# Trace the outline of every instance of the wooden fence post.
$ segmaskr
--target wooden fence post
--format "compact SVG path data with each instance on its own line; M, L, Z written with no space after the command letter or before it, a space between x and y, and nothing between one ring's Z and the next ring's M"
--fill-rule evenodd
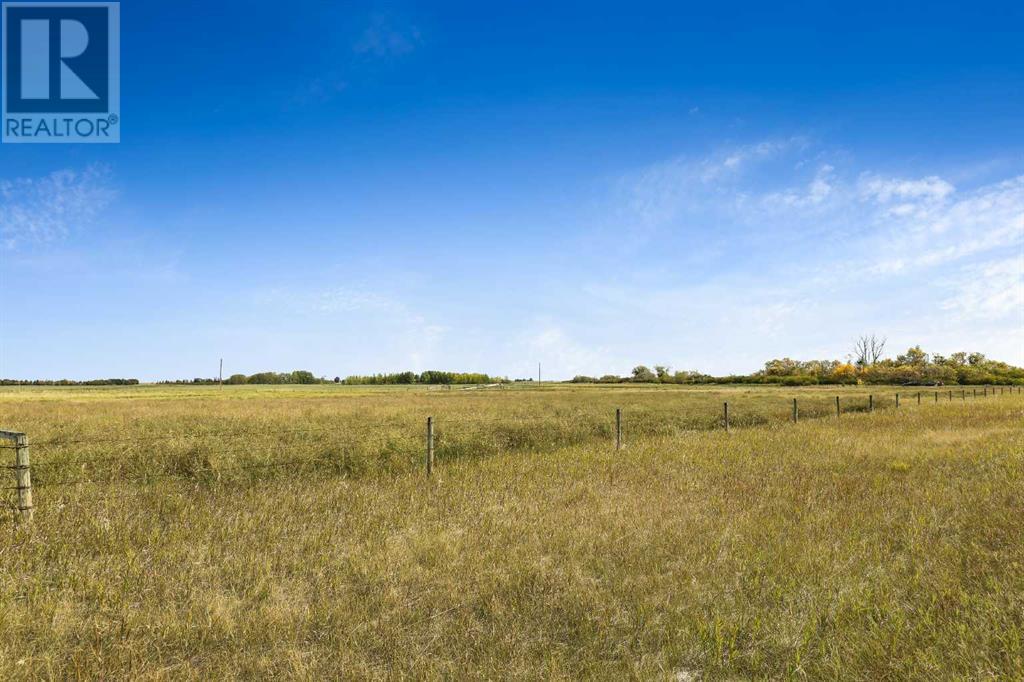
M895 406L898 410L900 406L900 394L896 392L895 399Z
M725 429L728 433L730 431L729 410L728 402L724 402L724 423Z
M18 501L18 509L24 521L33 521L33 507L30 460L27 436L21 433L16 440L16 470Z
M868 409L869 412L873 412L873 394L869 394L869 398Z
M947 393L949 393L948 397L950 402L952 402L953 398L953 391L951 390Z
M917 394L917 402L919 406L921 403L921 393L920 390Z
M615 448L617 451L621 450L622 444L621 415L621 408L616 408L615 439Z
M962 401L965 401L966 399L966 392L963 388L961 392Z
M840 396L835 396L836 417L839 418L841 414L840 403Z
M794 424L798 422L798 409L797 398L794 397L792 407L792 419Z
M13 467L15 473L17 497L17 508L21 521L33 521L33 507L30 460L27 436L23 433L15 432L0 431L0 441L7 441L12 443L15 451L15 463Z
M428 477L432 475L432 472L434 460L434 422L432 416L428 416L427 421L426 446L426 473Z
M935 391L934 396L935 403L938 403L939 401L939 395L938 391Z

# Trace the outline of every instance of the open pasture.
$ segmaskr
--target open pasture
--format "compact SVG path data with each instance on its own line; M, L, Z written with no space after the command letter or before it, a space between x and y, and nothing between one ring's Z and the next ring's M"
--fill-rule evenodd
M783 677L862 679L1013 678L1024 668L1024 400L1018 394L938 401L927 391L918 407L915 388L719 388L546 386L464 390L318 387L11 389L0 391L0 427L29 433L36 511L32 525L4 516L0 560L0 666L8 679L497 678L703 679ZM425 417L437 418L437 466L430 480L422 472ZM614 451L614 409L623 409L625 448ZM723 401L729 401L734 429L728 434L719 425ZM801 423L790 423L793 397L800 405ZM834 418L834 395L840 395L845 414Z
M896 393L901 393L903 409L925 409L938 402L962 403L961 390L972 401L975 394L1003 389L948 389L831 386L811 388L727 387L521 385L504 388L454 387L357 387L319 385L265 387L242 386L210 387L150 386L119 388L0 388L0 427L29 434L36 485L72 481L105 481L113 478L152 481L165 476L199 480L260 479L276 475L274 469L309 468L358 477L374 471L404 472L423 467L426 417L434 417L437 464L510 452L537 453L572 445L615 446L615 410L622 410L622 438L627 443L643 438L683 436L692 432L724 428L724 402L728 402L732 428L783 425L792 421L792 399L797 398L800 419L835 418L837 395L844 415L867 411L871 397L875 411L894 409Z

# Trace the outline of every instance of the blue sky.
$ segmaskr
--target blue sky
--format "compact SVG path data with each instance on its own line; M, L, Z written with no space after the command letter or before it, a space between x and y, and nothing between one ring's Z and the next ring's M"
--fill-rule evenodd
M1024 365L1024 9L1019 3L791 4L782 10L763 3L567 3L292 3L181 1L122 3L122 143L115 145L2 145L0 157L0 377L34 378L130 376L145 380L214 375L221 356L227 373L306 368L322 376L434 367L529 377L541 361L549 378L627 371L638 362L720 373L753 371L771 357L841 358L864 332L887 336L893 352L917 343L934 352L974 350Z

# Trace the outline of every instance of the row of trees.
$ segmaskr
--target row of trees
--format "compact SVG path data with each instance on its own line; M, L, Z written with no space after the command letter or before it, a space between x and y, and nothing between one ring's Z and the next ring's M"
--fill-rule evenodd
M720 379L695 371L680 371L672 372L669 366L655 365L653 369L641 365L634 368L630 376L626 377L610 374L597 377L578 375L571 380L572 383L597 383L608 384L631 383L699 384L708 383L716 383Z
M354 385L393 385L414 384L435 385L504 383L510 381L503 377L493 377L483 373L467 373L430 370L419 373L409 371L403 372L350 377L318 378L308 370L296 370L291 372L260 372L252 375L234 374L222 381L227 385L272 385L332 383ZM61 380L21 380L1 379L0 386L89 386L112 385L137 385L141 382L136 379L110 379L83 381ZM189 380L177 380L158 382L163 384L184 385L219 385L221 379L199 377Z
M786 358L768 362L757 376L767 382L896 384L929 385L961 384L966 385L997 384L1024 384L1024 369L986 358L985 354L960 352L948 356L927 353L919 346L915 346L894 358L871 357L866 363L857 359L853 362L840 363L836 361L800 362Z
M315 377L311 372L304 370L297 370L290 372L281 373L271 372L262 372L251 375L235 374L223 380L223 384L232 385L254 384L263 385L300 384L310 384L325 383L325 379ZM180 380L161 382L165 384L214 385L221 383L218 378L195 378L191 380Z
M996 384L1024 384L1024 369L986 358L985 354L960 352L948 356L927 353L918 345L893 358L883 358L885 341L863 336L857 343L851 357L846 360L816 360L804 361L785 358L768 361L762 370L749 375L734 375L715 377L692 371L671 372L667 366L656 366L652 369L642 365L635 367L629 377L606 375L600 378L577 376L572 381L579 383L659 383L682 384L739 383L796 385L832 384L973 385Z
M352 385L411 385L415 384L436 385L469 384L482 384L503 383L509 380L502 377L494 377L481 373L464 373L429 370L418 374L410 371L396 373L380 374L360 376L356 375L345 378L341 383Z
M0 379L0 386L108 386L137 385L140 383L138 379L133 379L112 378L110 379L101 379L82 381L69 380L65 379L59 380L26 380Z
M344 378L336 377L332 379L318 378L307 370L297 370L289 373L262 372L251 375L235 374L224 380L224 384L231 385L251 384L266 385L331 383L353 385L401 385L422 384L433 385L456 384L484 384L506 382L506 378L494 377L481 373L464 373L430 370L419 373L408 371L404 372L368 375L355 375ZM190 381L184 380L164 383L203 385L217 384L219 379L197 378Z

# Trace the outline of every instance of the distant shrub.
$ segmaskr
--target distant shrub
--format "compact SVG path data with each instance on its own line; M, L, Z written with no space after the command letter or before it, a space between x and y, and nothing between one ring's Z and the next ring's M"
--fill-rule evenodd
M787 386L802 386L815 385L819 383L818 377L807 375L796 375L796 376L783 377L782 385Z

